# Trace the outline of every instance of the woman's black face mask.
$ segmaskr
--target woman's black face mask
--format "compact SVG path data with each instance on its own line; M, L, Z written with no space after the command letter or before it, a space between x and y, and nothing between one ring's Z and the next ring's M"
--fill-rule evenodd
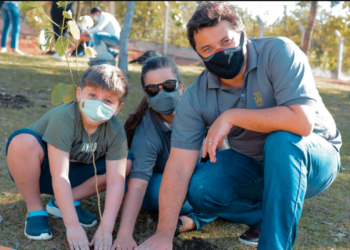
M219 49L213 54L206 58L201 57L208 71L214 74L220 78L227 79L232 79L238 75L242 68L244 63L243 47L244 41L244 34L242 30L241 38L239 46L235 48L225 49Z

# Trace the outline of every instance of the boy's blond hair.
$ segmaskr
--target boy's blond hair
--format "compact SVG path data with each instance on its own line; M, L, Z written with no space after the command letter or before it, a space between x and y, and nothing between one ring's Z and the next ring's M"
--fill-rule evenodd
M87 86L98 87L103 89L109 91L113 92L119 98L121 103L123 102L126 97L128 93L128 85L126 81L125 77L122 71L117 67L111 65L103 64L101 65L95 65L88 68L82 75L80 81L80 87L83 88Z

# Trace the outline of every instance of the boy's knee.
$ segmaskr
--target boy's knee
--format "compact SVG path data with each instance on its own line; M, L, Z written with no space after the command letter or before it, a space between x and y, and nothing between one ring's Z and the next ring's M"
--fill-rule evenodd
M19 134L14 137L11 141L9 145L8 154L11 153L15 153L18 155L38 154L40 154L43 158L44 156L44 152L37 138L30 134Z

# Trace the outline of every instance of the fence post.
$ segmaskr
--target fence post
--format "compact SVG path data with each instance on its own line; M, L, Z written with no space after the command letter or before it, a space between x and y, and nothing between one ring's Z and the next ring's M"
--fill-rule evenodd
M341 79L341 74L342 62L343 46L344 39L342 37L339 31L337 30L334 31L335 35L338 39L339 44L338 45L338 49L337 66L337 79Z

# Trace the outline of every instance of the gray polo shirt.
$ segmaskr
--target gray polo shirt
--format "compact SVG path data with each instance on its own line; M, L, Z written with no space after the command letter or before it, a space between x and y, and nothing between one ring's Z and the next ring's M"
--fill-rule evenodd
M325 138L339 151L341 144L341 135L337 129L333 118L323 103L315 84L307 58L294 42L287 38L278 37L251 39L247 41L247 48L248 54L246 71L242 88L227 88L221 85L219 78L205 69L196 79L184 94L176 108L176 112L173 123L173 129L171 145L177 148L193 150L200 150L207 126L211 126L220 114L229 109L237 108L250 109L264 109L277 106L289 106L299 104L313 105L316 110L316 120L313 132ZM227 137L230 146L237 152L259 161L263 160L263 151L265 140L268 134L256 132L233 126Z
M133 160L133 166L129 176L129 178L136 178L148 181L154 172L159 173L163 173L167 161L169 157L170 151L171 137L172 129L166 121L153 110L147 109L140 124L136 127L133 138L130 151L128 158Z

